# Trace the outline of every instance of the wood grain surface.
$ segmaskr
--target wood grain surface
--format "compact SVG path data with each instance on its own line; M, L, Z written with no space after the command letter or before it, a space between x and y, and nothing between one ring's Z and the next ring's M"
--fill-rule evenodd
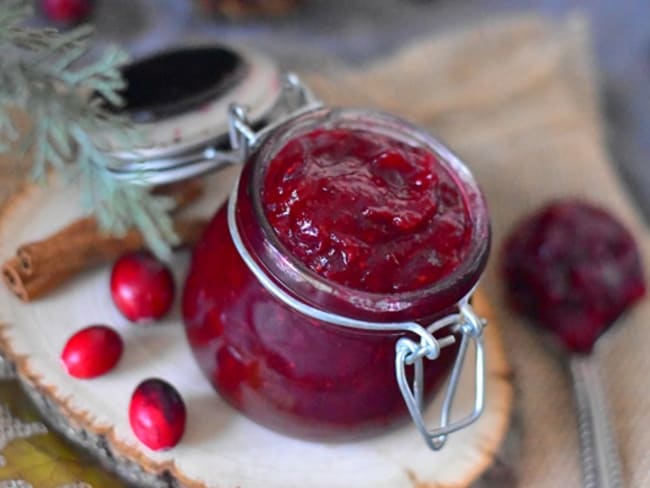
M124 475L146 486L167 486L177 481L186 486L227 488L354 487L469 486L490 466L505 437L511 414L513 395L510 371L501 343L498 324L486 328L487 368L487 404L483 416L472 426L451 436L447 448L437 453L430 452L412 425L369 440L348 444L317 444L290 439L259 427L227 407L212 390L191 357L177 310L170 317L151 327L134 326L121 317L110 301L108 290L108 266L88 273L42 300L26 305L4 291L0 293L1 322L0 347L16 367L24 385L53 425L74 440L92 450ZM162 377L176 386L187 402L189 422L185 436L177 447L167 452L152 452L138 442L130 430L127 416L129 396L136 384L148 377ZM62 189L56 185L48 190L30 187L11 199L0 218L0 258L4 258L25 240L41 237L80 215L74 188ZM93 381L80 381L67 376L59 364L59 351L69 336L77 329L90 323L107 323L119 330L126 342L125 354L115 371ZM193 211L211 213L225 197L234 176L233 171L212 177L204 204ZM471 361L465 370L455 406L465 412L470 410L474 398ZM187 255L178 255L173 264L176 279L180 284L187 265ZM483 315L492 314L483 296L478 296L476 306ZM437 405L427 411L427 421L434 423Z

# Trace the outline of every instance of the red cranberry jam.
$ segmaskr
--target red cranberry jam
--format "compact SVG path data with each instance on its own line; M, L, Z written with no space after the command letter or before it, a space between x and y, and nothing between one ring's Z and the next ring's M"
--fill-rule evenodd
M415 147L391 137L360 130L320 129L290 140L272 160L264 181L262 197L266 217L282 243L290 253L319 275L351 288L377 293L390 293L414 290L435 283L455 270L468 250L471 238L471 224L469 214L460 189L449 172L432 152L421 147Z
M552 202L522 221L514 228L504 244L503 268L510 302L516 310L532 318L570 351L585 353L590 352L599 336L627 309L645 295L646 288L639 251L632 235L615 217L605 210L590 203L574 199L565 199Z
M454 310L456 303L473 289L484 267L489 249L489 224L484 200L470 173L449 151L424 132L393 116L365 111L321 109L306 113L281 126L261 142L245 164L229 208L218 211L195 250L183 297L183 313L188 339L197 361L215 388L228 403L258 423L287 434L314 439L347 439L379 432L409 417L396 381L395 344L404 332L345 327L312 317L268 291L268 281L301 304L322 312L374 323L416 322L424 326ZM424 362L425 397L429 400L445 379L456 355L457 345L444 348L439 358ZM243 246L250 258L247 265L239 253ZM238 239L230 238L234 226Z

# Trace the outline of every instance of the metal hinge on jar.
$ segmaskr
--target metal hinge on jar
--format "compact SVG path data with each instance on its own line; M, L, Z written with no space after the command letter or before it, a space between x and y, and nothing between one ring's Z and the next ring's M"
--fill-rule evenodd
M244 161L250 152L258 143L279 126L294 118L312 110L322 107L322 103L318 100L307 86L302 83L298 76L292 73L285 74L283 89L279 98L269 115L269 122L256 132L247 117L247 107L236 104L231 105L229 109L229 127L230 145L233 151L239 151L240 161Z
M485 388L485 366L483 336L483 331L486 321L477 315L469 302L471 293L457 303L458 312L447 316L433 323L421 334L419 343L405 337L399 339L396 345L396 361L395 365L398 385L414 423L431 449L438 450L444 446L448 435L469 425L479 418L484 408ZM449 335L437 340L433 334L444 329L449 329L451 333L461 335L460 344L446 390L440 415L440 426L430 430L426 427L423 417L423 360L436 360L442 348L455 343L455 336ZM475 390L473 411L459 420L451 422L451 412L453 403L470 342L474 342L475 354ZM414 377L412 386L409 385L406 373L406 366L414 366Z

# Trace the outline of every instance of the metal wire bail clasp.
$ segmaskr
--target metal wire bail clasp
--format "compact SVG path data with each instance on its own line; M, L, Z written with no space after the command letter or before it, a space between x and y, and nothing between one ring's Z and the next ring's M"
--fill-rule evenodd
M237 104L230 104L228 113L229 139L232 150L238 152L240 161L245 160L249 153L264 137L283 123L303 113L321 107L322 103L318 100L309 88L293 73L287 73L284 78L281 95L268 115L267 123L261 130L255 130L248 118L248 107Z
M487 322L476 314L469 302L470 294L459 302L457 313L447 316L416 332L421 337L419 342L403 336L396 344L396 372L397 382L411 416L418 429L431 449L438 450L442 448L449 434L465 427L477 420L484 408L485 386L485 364L483 340L483 328ZM456 342L453 334L460 334L461 338L457 355L447 385L440 416L440 426L428 431L423 418L423 402L424 360L435 360L440 355L441 349ZM472 412L459 420L451 422L451 411L470 341L474 342L475 350L475 398ZM409 385L405 367L413 365L413 385ZM434 333L443 329L448 329L452 333L440 339L434 338Z

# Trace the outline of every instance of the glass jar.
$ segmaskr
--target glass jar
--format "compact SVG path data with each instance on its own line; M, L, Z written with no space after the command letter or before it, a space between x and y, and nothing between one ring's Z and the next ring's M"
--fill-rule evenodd
M96 134L114 161L108 169L114 177L151 185L175 182L227 166L245 163L228 205L215 215L194 253L183 296L183 316L190 345L203 371L223 398L253 420L284 433L315 439L356 438L383 431L411 416L430 448L440 449L448 434L475 421L482 411L484 396L483 322L474 312L469 301L488 256L490 233L486 204L470 172L449 150L421 129L393 116L372 111L323 108L296 76L288 75L282 84L273 62L254 52L222 46L195 46L162 53L125 67L123 73L130 89L124 93L125 105L113 108L133 121L144 138L137 147ZM362 131L371 145L376 138L390 151L394 146L437 163L423 179L444 173L463 207L469 238L455 246L446 232L430 231L443 246L460 252L452 270L415 287L399 289L383 272L374 274L383 289L358 286L332 279L305 265L284 243L267 218L261 198L269 165L283 148L307 134L324 129L346 135ZM475 399L472 411L462 419L450 412L466 355L472 343L475 351ZM448 376L438 428L427 429L421 413ZM417 213L420 199L415 198L393 224L404 231L403 237L411 238L412 210ZM388 165L385 184L400 186L404 174L391 174L390 167L401 162L388 154L379 166ZM444 195L436 192L436 199L425 202L429 211L449 217L437 204L447 205ZM410 271L408 253L402 253L406 276ZM378 201L378 215L384 213L386 201ZM183 66L193 73L176 76ZM325 212L336 207L324 199ZM249 108L231 105L233 101L244 102ZM424 256L434 263L439 255ZM430 241L410 240L419 246Z
M216 390L229 404L259 424L289 435L318 440L342 440L362 437L385 431L411 417L432 449L440 448L448 434L476 420L483 407L483 376L482 321L472 310L469 299L483 271L489 251L489 220L484 198L467 168L443 145L424 131L394 116L365 110L323 108L313 103L303 103L304 107L259 134L247 127L241 111L232 110L231 137L234 146L241 149L246 161L228 204L216 214L195 249L183 296L183 314L188 341L199 365ZM324 277L293 256L270 225L262 201L264 179L271 161L291 140L321 128L349 131L359 130L431 152L450 175L462 197L470 219L470 237L458 266L448 275L419 289L397 292L375 293L352 288ZM450 422L450 409L469 342L475 341L476 361L476 398L473 411L460 421ZM449 376L440 426L431 431L423 424L422 411Z

